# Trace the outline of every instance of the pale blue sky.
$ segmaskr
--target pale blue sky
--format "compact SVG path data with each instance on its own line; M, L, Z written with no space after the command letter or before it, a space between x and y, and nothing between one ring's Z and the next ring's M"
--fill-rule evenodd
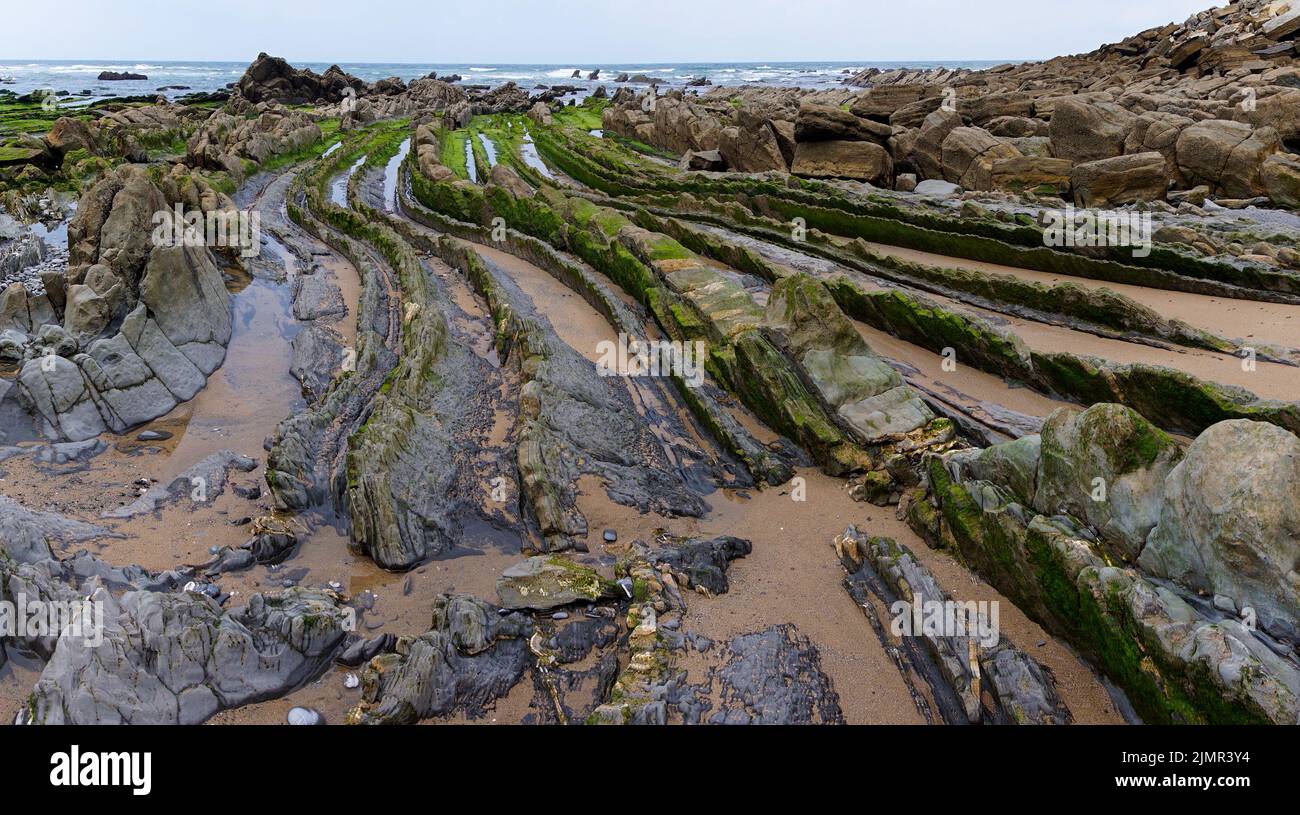
M56 3L7 2L0 31L0 62L25 59L178 60L251 60L260 50L302 62L535 63L598 65L602 62L863 61L942 59L1035 59L1086 51L1155 25L1181 21L1213 0L1090 0L1086 3L1040 0L658 0L647 3L579 0L347 0L316 0L60 0Z

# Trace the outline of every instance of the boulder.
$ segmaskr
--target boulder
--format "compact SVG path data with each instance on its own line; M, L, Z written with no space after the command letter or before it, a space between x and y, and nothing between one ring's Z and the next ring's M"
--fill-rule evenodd
M915 168L922 179L943 179L943 142L952 130L961 126L961 116L954 111L948 111L940 108L926 116L910 146L905 152L905 156Z
M1196 122L1192 119L1178 114L1161 112L1153 112L1140 115L1125 140L1124 154L1136 154L1154 151L1160 153L1165 160L1167 176L1182 185L1183 179L1178 169L1177 152L1177 140L1183 130Z
M46 142L54 153L60 156L79 149L95 152L98 148L97 141L88 123L83 120L67 117L60 117L44 138Z
M784 335L786 345L821 396L864 443L874 443L895 435L910 432L928 423L934 416L921 400L906 386L897 370L873 352L837 305L823 284L809 275L797 274L783 279L774 286L764 314L767 324Z
M1265 159L1279 150L1280 144L1276 131L1266 127L1257 129L1247 124L1226 120L1207 120L1188 127L1181 132L1176 142L1176 157L1180 171L1190 185L1205 183L1224 197L1247 198L1265 195L1266 191L1261 173Z
M956 127L949 132L941 145L942 168L943 178L968 190L987 190L993 187L992 172L994 163L1000 160L1020 157L1019 151L980 128L968 127Z
M941 96L926 97L897 109L888 119L889 124L896 127L919 128L927 116L942 107L945 99Z
M1295 642L1300 639L1300 512L1300 438L1275 425L1244 420L1229 420L1210 426L1191 444L1184 459L1169 473L1164 489L1165 499L1159 522L1137 562L1151 574L1170 579L1194 590L1228 597L1238 609L1253 608L1260 628Z
M694 103L670 97L656 99L653 113L654 135L652 145L680 154L693 150L719 149L722 126L716 117Z
M796 147L795 126L794 122L781 119L777 119L770 122L773 131L779 148L787 167L793 163L794 153Z
M143 265L152 248L155 214L169 209L168 203L142 166L125 165L101 181L81 200L90 207L80 207L69 226L70 263L103 263L131 288L139 281Z
M232 332L230 299L220 272L207 247L167 246L155 249L150 256L140 286L140 298L169 342L205 374L211 374L222 363Z
M786 172L789 168L781 149L775 132L769 124L762 122L750 127L738 127L734 126L723 128L718 135L718 152L731 170L738 172L760 172L775 171Z
M850 111L853 115L888 123L892 114L901 108L928 98L942 98L942 88L928 85L915 84L913 85L884 85L872 88L853 102L850 107Z
M1271 127L1285 143L1300 138L1300 88L1284 90L1278 93L1258 98L1252 110L1245 110L1241 107L1237 108L1233 118L1239 121L1246 122L1257 127Z
M1163 200L1168 187L1167 165L1164 156L1158 152L1153 151L1114 157L1076 165L1069 176L1075 204L1082 207L1106 207L1143 201Z
M1069 514L1093 526L1113 550L1129 560L1136 558L1148 534L1160 518L1166 476L1183 456L1177 442L1130 408L1102 402L1082 412L1065 407L1050 414L1041 431L1041 455L1033 507L1045 515Z
M503 607L510 609L546 610L582 601L593 602L604 597L614 595L618 587L603 578L593 569L557 555L531 557L506 569L497 580L496 588Z
M1267 158L1262 166L1261 177L1266 193L1275 205L1296 209L1300 209L1300 157L1289 153L1275 153Z
M882 145L893 133L892 127L869 119L857 116L849 111L830 105L805 102L800 106L795 125L795 139L800 142L839 140L850 141L873 141Z
M1122 154L1125 141L1137 118L1133 113L1116 104L1073 97L1057 101L1049 125L1049 134L1055 156L1069 159L1077 164L1108 158Z
M917 183L914 192L919 195L942 197L953 197L961 194L963 190L959 185L939 179L927 179Z
M991 168L990 183L994 189L1004 189L1014 191L1049 189L1058 193L1066 190L1070 182L1071 162L1067 159L1038 156L1015 156L993 160Z
M88 285L74 284L68 287L63 328L80 343L87 343L99 336L108 326L111 315L108 301Z
M490 175L490 182L495 185L506 188L517 199L531 198L536 191L512 167L503 163L498 163L491 168Z
M960 111L976 125L986 126L995 119L1015 118L1032 121L1035 111L1034 105L1036 94L1024 91L985 94L963 102ZM1019 135L1032 135L1031 132Z
M462 712L469 718L481 717L493 702L517 684L536 659L529 644L535 626L530 615L508 612L467 595L440 595L434 599L431 629L416 637L402 637L395 652L378 654L369 661L361 675L361 702L347 714L349 724L412 724L422 719Z
M792 172L797 175L820 178L847 178L887 186L891 184L893 169L893 160L884 148L873 142L855 141L800 142L796 148Z
M528 111L527 116L539 125L550 126L553 121L549 106L542 102L537 102Z
M1038 471L1040 466L1042 442L1041 435L1032 434L1007 442L980 449L965 450L953 454L949 461L960 467L965 476L999 485L1010 490L1013 496L1024 506L1031 506L1037 491Z
M995 136L1006 138L1017 138L1047 136L1049 127L1047 122L1040 119L1021 116L999 116L990 120L982 126Z

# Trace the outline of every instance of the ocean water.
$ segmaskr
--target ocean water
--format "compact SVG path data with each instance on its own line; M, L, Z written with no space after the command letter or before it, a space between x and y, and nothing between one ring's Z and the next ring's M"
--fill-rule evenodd
M341 68L369 82L394 75L408 81L435 71L441 76L460 74L463 83L496 86L512 81L531 91L536 85L575 85L589 90L600 84L611 85L619 73L642 74L663 80L666 86L681 85L701 75L716 85L762 84L816 88L837 87L847 75L872 67L885 69L950 67L987 68L999 63L988 61L917 61L908 62L706 63L582 65L441 64L339 63ZM21 61L0 59L0 87L21 95L42 89L65 92L86 102L107 97L161 93L169 97L218 90L240 79L248 62L116 62L83 60ZM98 73L105 71L141 73L149 78L141 81L98 81ZM331 63L292 63L322 73ZM588 72L600 67L600 80L586 80ZM162 86L185 85L185 90L157 91ZM582 79L571 79L574 70L580 70Z

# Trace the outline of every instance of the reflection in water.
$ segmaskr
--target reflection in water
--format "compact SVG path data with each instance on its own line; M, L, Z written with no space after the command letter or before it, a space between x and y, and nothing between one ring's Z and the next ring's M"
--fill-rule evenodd
M553 179L554 175L542 160L539 155L530 133L526 131L525 136L520 148L522 157L526 164L539 172L545 177L549 179Z
M479 132L478 137L487 154L489 168L494 167L497 163L497 157L495 145L485 134Z
M408 154L410 147L410 137L402 141L395 156L390 159L385 167L383 189L383 201L385 212L396 212L396 196L398 173L398 169Z
M330 201L341 207L347 208L347 185L349 180L352 175L362 164L365 160L366 156L361 156L356 161L349 169L342 173L331 182L330 187Z

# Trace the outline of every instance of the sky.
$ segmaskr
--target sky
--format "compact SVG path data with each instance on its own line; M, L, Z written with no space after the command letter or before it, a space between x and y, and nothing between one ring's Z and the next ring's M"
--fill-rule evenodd
M1177 21L1212 5L1214 0L981 0L655 0L649 3L621 3L608 0L345 0L61 0L56 4L7 1L0 28L0 62L28 59L251 61L261 50L297 62L530 63L598 66L602 61L615 63L790 61L995 60L1039 59L1088 51L1151 27Z

